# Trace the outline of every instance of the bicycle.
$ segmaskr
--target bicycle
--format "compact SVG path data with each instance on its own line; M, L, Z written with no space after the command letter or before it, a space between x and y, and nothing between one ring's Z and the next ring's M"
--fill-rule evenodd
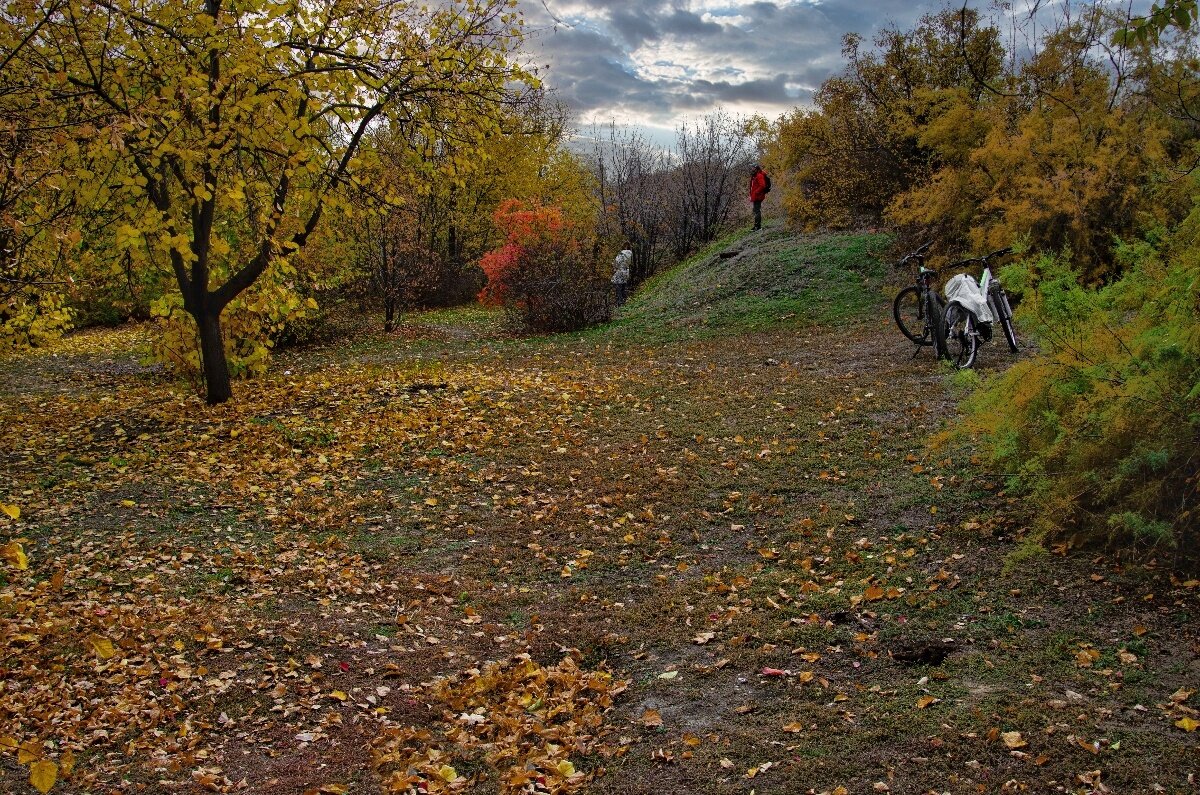
M998 321L1011 353L1018 353L1019 346L1012 322L1012 310L1006 293L990 271L989 260L1011 253L1012 248L1005 248L981 256L956 262L946 269L957 269L979 262L983 267L979 283L965 273L947 283L945 308L939 326L939 332L944 342L945 355L959 370L972 367L976 358L979 344L989 342L992 335L992 323Z
M935 353L941 359L945 354L943 343L944 335L940 333L940 324L944 310L935 286L938 271L925 266L925 251L933 244L931 240L904 257L896 264L897 268L906 267L911 261L916 263L915 283L899 291L893 303L893 316L902 333L918 346L914 354L914 358L924 346L933 346Z

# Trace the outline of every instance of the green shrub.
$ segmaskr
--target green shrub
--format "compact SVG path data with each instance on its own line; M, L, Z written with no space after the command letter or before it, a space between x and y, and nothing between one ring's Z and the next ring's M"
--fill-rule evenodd
M979 432L994 463L1012 476L1010 482L1035 501L1041 531L1118 545L1176 549L1183 555L1194 555L1200 519L1200 205L1176 231L1160 241L1118 245L1125 276L1104 288L1092 289L1081 286L1067 256L1041 258L1016 275L1028 286L1018 316L1019 325L1036 337L1039 354L990 379L968 401L964 428Z

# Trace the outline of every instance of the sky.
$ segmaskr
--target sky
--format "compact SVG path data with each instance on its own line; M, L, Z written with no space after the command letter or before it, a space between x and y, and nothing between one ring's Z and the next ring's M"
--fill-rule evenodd
M574 110L581 133L593 124L635 126L668 146L680 121L697 118L720 107L735 115L761 114L772 120L798 106L808 105L820 83L846 66L841 51L843 35L855 31L869 42L877 30L892 25L909 30L922 15L945 8L945 3L926 0L520 0L528 31L525 50L559 98ZM1045 8L1053 0L1018 0L1011 4L1019 14L1031 4ZM987 10L984 2L970 0L971 7Z

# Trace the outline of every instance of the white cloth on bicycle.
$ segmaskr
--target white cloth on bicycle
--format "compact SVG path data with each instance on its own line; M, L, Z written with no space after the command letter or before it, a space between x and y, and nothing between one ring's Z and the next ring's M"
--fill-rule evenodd
M956 302L972 313L979 322L992 323L994 318L985 295L973 277L968 274L959 274L950 279L947 283L944 290L945 296L948 302Z

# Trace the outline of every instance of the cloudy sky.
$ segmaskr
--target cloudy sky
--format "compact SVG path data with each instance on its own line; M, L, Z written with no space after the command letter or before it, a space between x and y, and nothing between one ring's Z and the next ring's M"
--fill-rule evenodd
M908 30L922 14L944 8L944 3L927 0L520 0L530 34L526 50L537 65L549 67L545 75L558 96L575 110L582 125L615 123L671 133L683 118L700 116L720 106L738 115L760 113L771 119L809 101L822 80L844 67L840 42L846 32L857 32L869 41L877 30L892 24ZM1012 4L1018 9L1052 5L1051 0L1018 0ZM970 6L987 10L985 1L970 0Z

